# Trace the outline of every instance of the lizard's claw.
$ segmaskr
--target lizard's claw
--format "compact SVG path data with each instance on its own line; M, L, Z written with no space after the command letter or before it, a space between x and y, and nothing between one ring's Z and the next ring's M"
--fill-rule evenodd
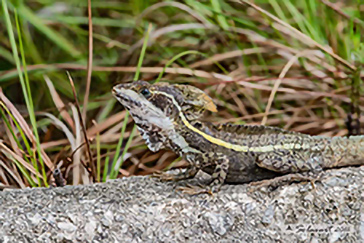
M194 186L188 185L185 187L178 187L177 190L181 191L186 194L191 195L205 194L213 195L213 194L212 190L208 188L204 188L199 186Z

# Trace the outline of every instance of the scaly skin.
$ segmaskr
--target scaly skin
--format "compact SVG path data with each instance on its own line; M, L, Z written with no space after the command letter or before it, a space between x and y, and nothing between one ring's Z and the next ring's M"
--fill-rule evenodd
M364 164L364 136L353 136L349 138L336 137L332 138L317 136L311 136L266 126L244 126L226 124L216 125L199 121L200 118L205 110L216 111L216 107L208 96L202 91L194 87L186 85L171 85L163 83L152 84L142 81L138 81L128 84L121 84L114 87L113 92L117 99L129 110L149 148L154 151L164 148L171 149L190 163L190 168L184 173L173 177L174 180L192 178L200 169L212 175L211 190L216 192L224 182L233 183L243 183L263 180L285 175L284 179L292 180L303 177L296 173L319 172L323 169Z

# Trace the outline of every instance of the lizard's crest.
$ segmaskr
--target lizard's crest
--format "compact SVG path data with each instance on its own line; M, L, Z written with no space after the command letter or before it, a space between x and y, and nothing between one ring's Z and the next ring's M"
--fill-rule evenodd
M180 91L183 98L182 103L182 109L185 114L186 114L187 118L191 120L199 118L203 113L206 109L207 110L214 112L218 112L216 106L211 98L205 93L201 90L195 87L188 85L172 85L172 87L179 90Z

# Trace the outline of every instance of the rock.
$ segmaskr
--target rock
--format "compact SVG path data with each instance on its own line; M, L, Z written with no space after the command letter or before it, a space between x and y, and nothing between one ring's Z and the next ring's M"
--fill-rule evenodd
M166 183L147 177L131 177L98 184L83 186L67 186L60 188L40 188L4 191L0 193L0 242L60 242L64 241L81 242L118 242L123 241L146 242L229 242L233 241L246 242L257 241L264 242L277 241L292 242L302 241L315 242L364 242L364 209L363 205L364 195L364 166L326 171L320 181L316 182L314 187L309 183L296 183L280 187L273 191L264 188L253 190L248 184L236 185L224 185L219 193L207 195L188 196L175 189L187 182L170 182ZM188 183L193 183L200 180L193 180Z

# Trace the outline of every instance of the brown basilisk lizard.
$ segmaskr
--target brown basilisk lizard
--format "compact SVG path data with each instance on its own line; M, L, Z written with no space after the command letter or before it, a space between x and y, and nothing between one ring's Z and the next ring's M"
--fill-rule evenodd
M136 81L131 83L119 84L113 88L113 94L124 107L129 111L135 122L140 133L151 151L157 151L163 148L169 148L189 162L190 166L186 172L176 175L170 175L163 178L176 180L193 178L200 169L212 175L211 187L212 191L217 191L224 182L231 183L242 183L251 182L280 177L289 180L299 180L306 177L299 173L318 172L322 169L364 164L364 136L334 137L312 136L271 127L258 125L240 125L226 124L216 125L198 120L205 110L216 112L216 107L211 98L198 88L187 85L173 85L166 83L151 84L144 81Z

